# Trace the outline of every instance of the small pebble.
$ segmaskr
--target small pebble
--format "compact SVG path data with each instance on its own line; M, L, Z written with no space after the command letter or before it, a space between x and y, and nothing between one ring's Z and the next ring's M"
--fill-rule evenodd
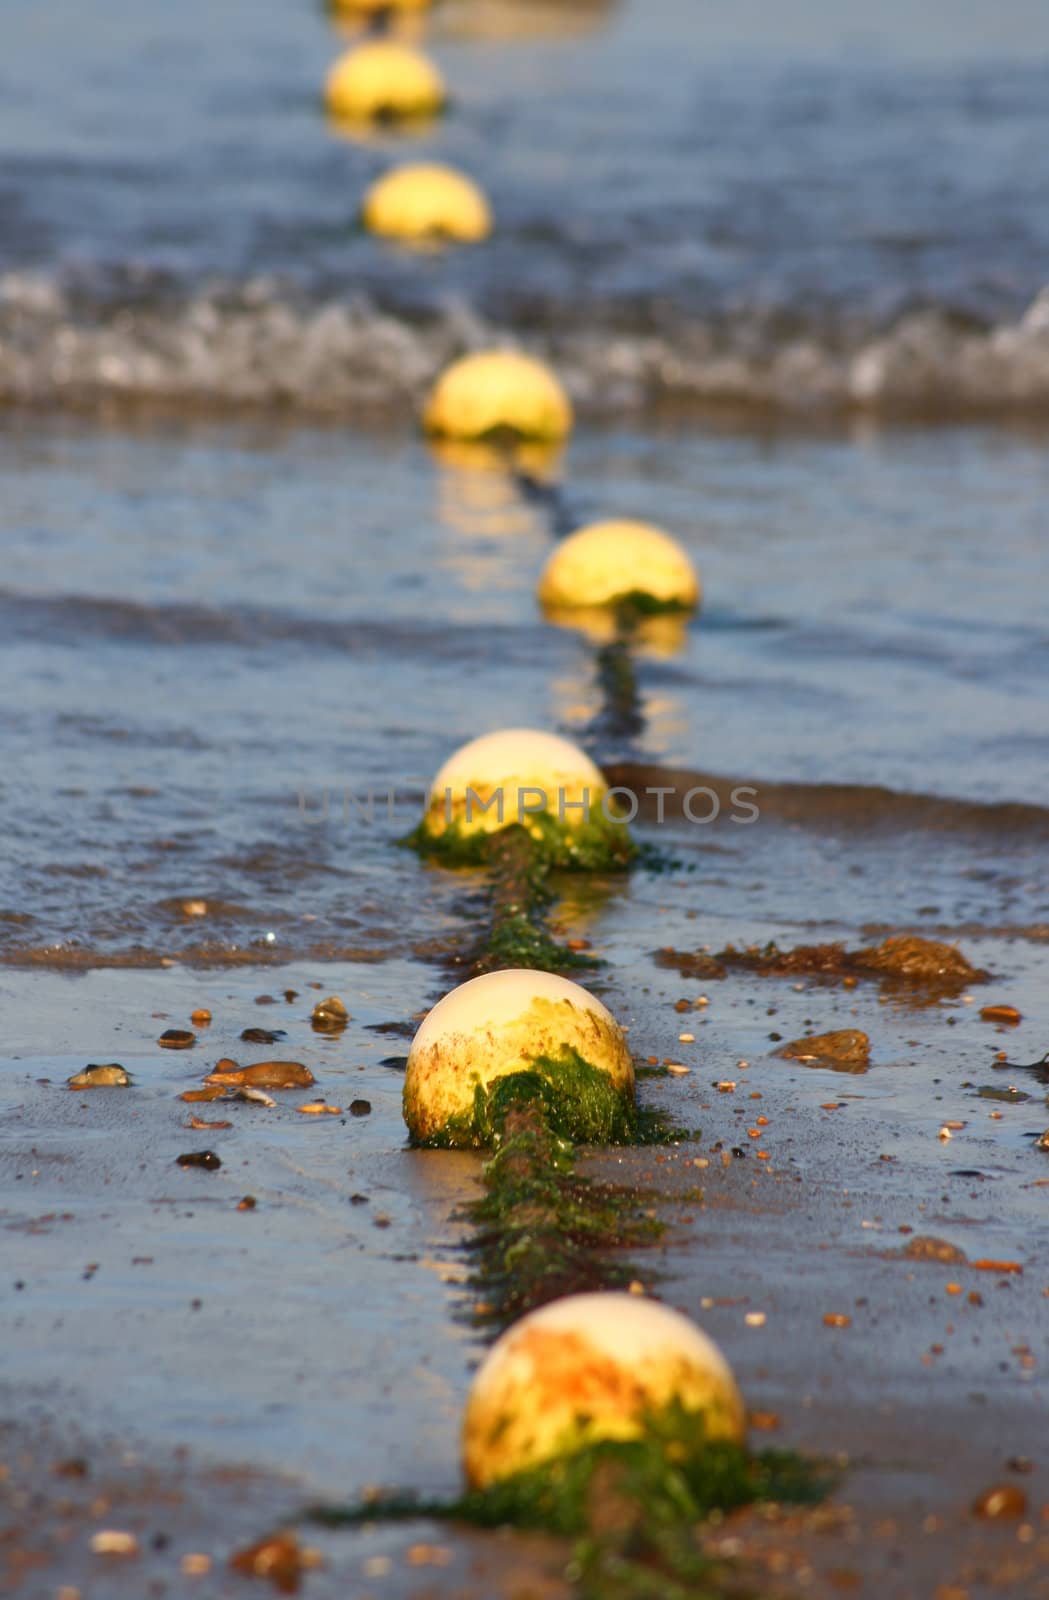
M196 1041L196 1036L191 1031L180 1029L170 1029L162 1033L157 1042L160 1047L167 1049L186 1049L192 1047Z
M1015 1484L1001 1484L990 1488L978 1497L972 1508L973 1514L978 1517L991 1520L1006 1519L1021 1519L1027 1512L1027 1497L1025 1492Z
M315 1005L311 1014L311 1025L315 1031L326 1032L339 1031L346 1027L349 1020L349 1014L342 1000L337 996L330 996Z
M124 1067L116 1062L107 1064L91 1064L67 1080L67 1088L78 1091L103 1087L130 1087L132 1080Z
M121 1530L106 1529L96 1532L91 1538L91 1548L93 1553L104 1556L131 1557L136 1556L139 1551L138 1541L132 1533Z
M1000 1004L991 1004L982 1008L979 1013L981 1020L992 1023L1016 1026L1022 1021L1022 1015L1017 1008L1010 1005Z
M207 1008L198 1008L191 1013L190 1020L197 1025L208 1025L212 1020L212 1013Z
M408 1564L413 1567L433 1566L440 1567L445 1567L451 1564L453 1557L451 1549L443 1546L419 1543L409 1547L406 1556Z
M185 1168L202 1168L210 1171L219 1169L222 1164L220 1158L212 1151L207 1150L199 1152L191 1152L180 1155L176 1158L177 1164Z
M234 1099L271 1108L275 1107L276 1103L272 1097L261 1090L257 1088L241 1085L234 1090Z
M361 1117L369 1115L372 1110L371 1103L365 1099L359 1098L353 1100L350 1104L349 1109L352 1116Z

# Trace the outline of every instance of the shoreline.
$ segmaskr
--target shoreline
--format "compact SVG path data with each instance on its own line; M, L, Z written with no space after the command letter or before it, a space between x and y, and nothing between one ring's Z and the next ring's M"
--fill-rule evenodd
M76 1417L87 1439L137 1437L151 1460L187 1446L195 1494L214 1470L249 1459L265 1481L249 1520L210 1503L186 1524L185 1540L213 1555L213 1573L193 1582L201 1597L225 1593L225 1564L242 1531L260 1537L311 1499L346 1500L371 1483L447 1493L457 1479L457 1414L478 1348L462 1322L455 1210L472 1191L476 1157L404 1150L399 1108L400 1073L380 1063L395 1042L367 1030L369 1018L411 1014L432 992L434 973L406 962L399 970L316 969L323 992L342 992L354 1017L346 1036L311 1035L296 1022L307 1000L255 1008L262 972L99 973L78 982L53 974L7 974L8 1004L21 990L25 1032L91 1036L90 1059L123 1059L137 1087L72 1095L60 1083L86 1054L7 1060L1 1188L7 1239L19 1247L26 1287L10 1297L5 1348L23 1374L22 1425ZM884 1003L870 990L828 991L742 975L715 986L708 1006L684 1019L673 1003L699 986L649 965L630 1017L634 1051L688 1061L689 1076L645 1080L642 1098L703 1126L698 1144L591 1155L582 1170L652 1186L671 1230L638 1260L645 1285L698 1320L729 1354L751 1411L779 1424L759 1441L850 1460L829 1506L781 1520L746 1514L708 1531L709 1539L775 1584L821 1596L838 1593L843 1569L856 1593L876 1593L891 1572L902 1593L931 1593L933 1582L984 1592L964 1575L980 1562L1026 1597L1049 1558L1041 1508L1049 1482L1039 1451L1045 1403L1036 1366L1047 1285L1023 1233L1039 1223L1043 1166L1023 1135L1044 1119L1034 1081L1027 1102L991 1104L974 1096L973 1054L1002 1047L1025 1061L1049 1024L1034 951L988 939L965 952L1002 973L986 995L1014 1000L1026 1016L1020 1030L982 1026L963 999L931 1008ZM322 1548L327 1566L303 1581L319 1600L374 1571L365 1592L382 1595L496 1593L494 1570L522 1552L517 1584L554 1583L564 1554L555 1545L411 1525L360 1537L299 1535ZM224 1133L188 1133L178 1093L234 1042L242 1023L288 1027L281 1052L309 1062L330 1101L363 1091L374 1108L365 1120L298 1118L285 1096L273 1113L242 1105L199 1108L234 1122ZM756 1045L771 1027L791 1038L807 1021L870 1030L875 1064L860 1077L777 1060ZM209 1004L217 1020L207 1044L167 1053L145 1042L195 1004ZM1018 1262L1021 1274L905 1257L908 1239L931 1233L969 1256ZM1028 1515L1001 1527L971 1517L973 1498L1000 1481L1028 1495ZM224 1159L220 1173L182 1173L173 1157L209 1138ZM43 1517L57 1517L68 1486L40 1471ZM757 1108L769 1119L760 1144L773 1158L760 1167L743 1132ZM447 1568L413 1567L408 1552L419 1545L452 1551ZM114 1594L142 1568L94 1559ZM614 1005L637 986L608 949ZM967 1124L944 1144L936 1130L952 1117ZM58 1372L65 1399L38 1399ZM237 1214L237 1197L250 1188L259 1209ZM699 1182L704 1206L673 1199ZM850 1317L850 1327L825 1327L826 1313ZM683 1022L699 1043L677 1042ZM735 1091L711 1089L731 1073ZM283 974L302 987L305 967Z

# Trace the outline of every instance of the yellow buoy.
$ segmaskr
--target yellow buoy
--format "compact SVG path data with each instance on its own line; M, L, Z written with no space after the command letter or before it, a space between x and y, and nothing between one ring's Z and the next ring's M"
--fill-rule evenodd
M453 829L460 836L492 832L519 822L532 832L539 827L538 818L574 829L601 818L608 787L602 772L580 748L559 736L532 729L508 729L480 737L459 748L441 767L431 785L424 822L425 832L434 839Z
M467 355L453 363L439 378L424 409L424 426L430 434L463 439L479 439L504 433L523 438L550 441L562 440L571 430L573 419L571 404L557 377L540 362L516 350L498 349Z
M446 100L445 86L438 70L422 53L391 40L381 39L364 43L349 50L334 63L327 80L325 98L328 109L334 117L356 122L427 117L441 110Z
M556 1083L557 1058L571 1050L591 1068L607 1076L614 1091L633 1101L634 1071L626 1039L611 1013L583 987L560 976L528 969L510 969L477 977L449 992L431 1011L420 1026L410 1048L403 1090L403 1115L411 1135L417 1142L444 1136L452 1143L473 1143L477 1091L511 1073L541 1069Z
M715 1344L685 1317L656 1302L624 1293L570 1295L522 1318L497 1341L475 1377L467 1403L463 1432L463 1464L469 1486L480 1488L577 1451L600 1440L634 1440L645 1436L647 1422L669 1408L697 1420L697 1440L743 1440L745 1424L743 1403L730 1368Z
M379 178L366 193L362 209L362 221L369 231L389 238L407 241L446 239L461 242L477 242L488 237L492 229L491 210L483 193L473 181L450 167L434 163L419 163L400 167Z
M596 523L579 529L553 551L539 579L538 594L542 606L555 610L579 608L613 607L633 596L658 609L690 611L697 607L701 592L699 578L686 553L672 538L654 526L637 521L617 520Z

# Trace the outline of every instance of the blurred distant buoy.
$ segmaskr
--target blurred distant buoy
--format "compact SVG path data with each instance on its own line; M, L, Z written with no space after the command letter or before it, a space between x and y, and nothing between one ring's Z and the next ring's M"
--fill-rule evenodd
M366 193L362 209L362 221L369 231L391 239L419 242L444 239L459 242L478 242L488 237L492 229L491 210L483 193L473 181L450 167L434 163L418 163L399 167L379 178Z
M328 110L334 117L352 122L422 118L437 114L446 102L446 91L440 72L422 53L392 40L378 39L361 44L345 52L332 67L326 83L325 100Z
M603 1440L640 1440L661 1414L671 1413L678 1427L695 1422L681 1448L722 1440L742 1443L745 1426L744 1406L733 1375L719 1348L694 1323L662 1304L627 1293L592 1293L563 1297L520 1319L496 1342L474 1378L465 1411L462 1446L465 1475L470 1487L481 1488L573 1453Z
M565 978L529 969L510 969L477 977L449 992L434 1006L420 1026L410 1047L403 1091L403 1114L412 1138L421 1141L444 1135L450 1143L471 1144L477 1091L510 1074L532 1071L545 1076L556 1088L560 1056L572 1051L589 1067L606 1076L615 1092L633 1102L635 1074L625 1036L610 1012L583 987Z
M467 355L454 362L437 380L424 411L424 426L430 434L463 439L479 439L504 434L518 438L553 441L567 437L574 421L571 404L557 377L544 364L516 350L498 349Z
M509 729L482 736L463 745L443 764L432 783L423 826L429 836L436 839L451 831L461 836L494 831L519 822L527 828L558 826L571 830L601 818L608 787L602 772L585 753L567 739L534 729Z
M429 8L433 0L328 0L329 9L336 15L349 18L381 16L386 13L405 13L418 12Z
M538 597L545 609L612 607L634 599L640 610L691 611L699 605L701 590L698 576L684 550L668 535L650 524L627 520L598 522L579 529L557 547L547 561L539 581Z

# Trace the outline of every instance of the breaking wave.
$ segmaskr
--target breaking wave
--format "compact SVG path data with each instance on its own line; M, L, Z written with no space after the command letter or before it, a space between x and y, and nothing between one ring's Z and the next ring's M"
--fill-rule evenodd
M263 277L187 289L127 273L94 297L59 279L23 272L0 276L0 404L96 410L119 404L168 405L218 411L258 408L327 419L376 419L415 408L441 366L465 350L491 342L520 341L557 364L584 417L627 417L653 410L737 409L798 418L864 414L903 420L1049 413L1049 286L1014 320L990 322L942 305L909 309L882 326L868 318L817 318L755 309L703 317L635 306L627 317L605 310L582 321L578 305L548 306L525 324L499 325L460 301L409 313L385 308L369 296L313 298L285 282Z

